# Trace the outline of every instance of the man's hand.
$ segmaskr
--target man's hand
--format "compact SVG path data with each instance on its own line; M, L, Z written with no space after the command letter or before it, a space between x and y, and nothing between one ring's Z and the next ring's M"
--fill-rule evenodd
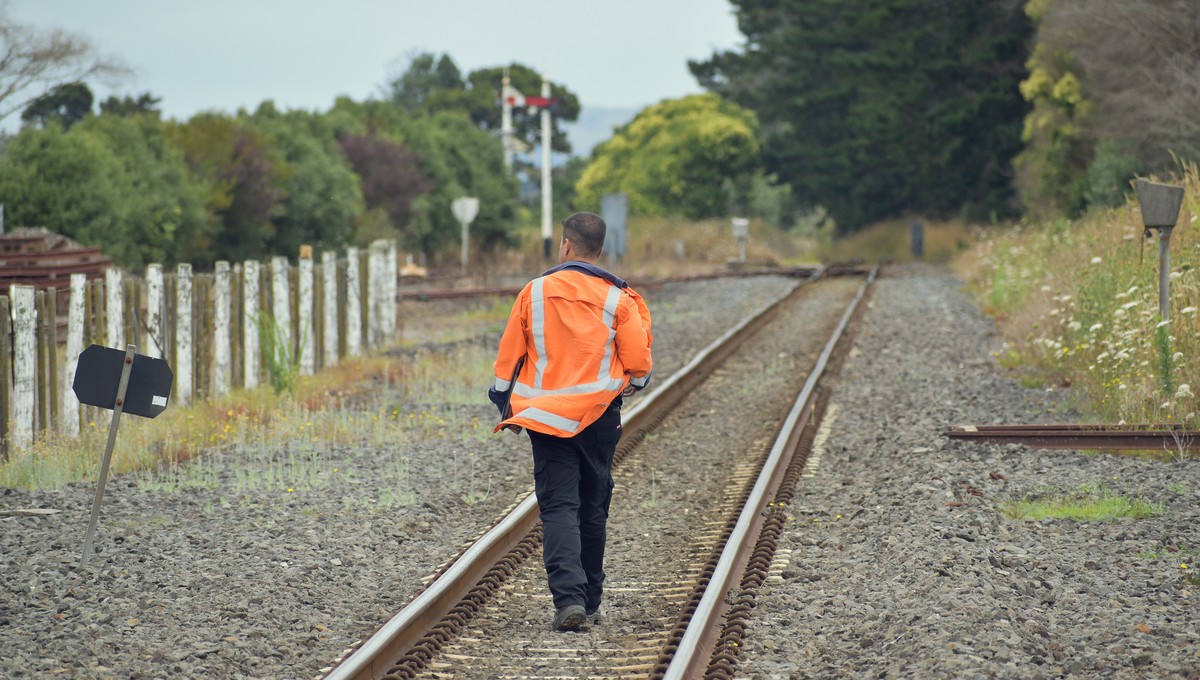
M634 395L637 390L631 383L622 390L621 395L623 397L630 397Z

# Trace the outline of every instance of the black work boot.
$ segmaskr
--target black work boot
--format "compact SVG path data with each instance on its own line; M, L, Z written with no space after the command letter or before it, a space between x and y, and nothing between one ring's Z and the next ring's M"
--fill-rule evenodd
M552 623L552 629L558 631L575 631L579 629L586 620L586 614L583 606L579 605L567 605L557 610Z

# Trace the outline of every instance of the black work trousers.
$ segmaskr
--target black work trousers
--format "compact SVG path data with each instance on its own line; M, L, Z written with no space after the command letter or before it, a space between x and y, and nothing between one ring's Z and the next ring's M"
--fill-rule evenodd
M535 489L543 525L543 559L555 608L580 604L591 612L600 605L605 577L603 564L606 541L606 526L613 485L611 470L614 453L622 431L619 405L613 405L596 421L572 438L561 438L528 430L534 459Z

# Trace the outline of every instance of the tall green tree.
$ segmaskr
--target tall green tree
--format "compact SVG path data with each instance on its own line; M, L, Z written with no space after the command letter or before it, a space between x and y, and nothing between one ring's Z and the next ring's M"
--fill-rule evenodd
M356 220L362 211L363 198L360 180L343 155L329 123L321 115L304 111L279 112L271 102L263 102L248 120L254 130L276 151L280 164L279 173L282 196L280 208L271 218L274 229L267 243L270 252L294 256L302 243L333 248L340 247L348 242Z
M422 251L431 252L459 243L459 226L451 211L451 202L461 196L473 196L480 200L479 213L470 226L471 239L487 250L511 242L511 232L516 227L518 188L516 181L504 168L502 147L497 138L478 128L467 116L452 112L444 112L413 119L406 124L407 142L423 160L423 166L436 185L431 192L417 199L413 226Z
M208 252L197 253L197 258L207 261L222 259L232 261L261 257L269 252L269 246L275 234L273 219L281 215L283 210L284 188L283 164L276 149L247 123L221 114L203 113L193 117L185 123L169 125L168 132L170 139L182 152L191 174L206 190L205 198L207 209L220 226L219 235Z
M129 116L145 114L154 115L159 115L161 111L160 106L161 98L153 96L150 92L144 92L136 98L127 95L120 97L114 95L110 96L99 104L101 114L108 114L118 116Z
M409 56L404 68L390 79L388 87L391 103L409 113L421 112L435 95L449 91L462 91L464 87L461 72L447 53L440 56L427 52L417 52Z
M64 131L60 124L53 123L42 129L26 127L6 143L4 163L0 163L0 202L4 203L7 223L32 227L43 227L72 238L84 244L105 247L132 243L125 232L124 197L120 187L121 163L104 139L95 134Z
M507 241L516 225L518 186L503 166L503 152L499 138L481 129L463 111L409 114L386 101L356 102L342 97L327 116L353 166L362 174L367 207L385 211L404 247L433 255L458 243L459 227L451 212L451 202L462 195L480 198L480 212L471 227L472 240L488 248Z
M181 152L169 142L162 122L155 116L120 117L116 116L92 116L72 130L77 132L100 135L120 164L121 210L125 237L122 241L108 244L106 251L122 264L138 268L149 263L197 262L194 255L209 251L217 237L217 225L212 222L204 206L204 187L190 176Z
M192 182L180 152L168 143L161 123L155 118L91 117L66 132L56 121L42 129L26 128L8 144L6 161L0 165L0 193L11 222L32 226L42 226L88 245L100 247L120 265L136 269L151 262L193 261L193 255L209 247L216 234L204 208L203 187Z
M1016 87L1023 76L1031 28L1019 0L996 0L985 3L947 3L940 0L868 0L852 3L835 0L733 0L741 32L747 40L744 50L716 53L710 60L688 64L701 85L755 111L762 123L766 169L793 186L793 197L802 204L824 206L843 230L852 230L872 220L912 212L940 215L962 213L975 218L1014 210L1011 159L1020 149L1021 122L1027 108Z
M24 123L45 127L51 120L59 123L64 129L68 129L91 113L94 100L94 95L84 83L67 83L54 88L44 95L35 99L22 111L21 118Z
M726 182L745 184L759 163L758 121L752 112L709 93L665 101L647 108L593 151L592 159L576 184L575 204L581 209L598 211L602 193L623 192L628 194L631 211L646 215L681 214L695 219L726 215L728 210Z

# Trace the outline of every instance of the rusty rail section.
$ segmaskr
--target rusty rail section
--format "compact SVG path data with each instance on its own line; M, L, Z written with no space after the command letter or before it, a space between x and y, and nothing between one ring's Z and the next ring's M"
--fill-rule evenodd
M1200 431L1187 429L1177 424L1148 424L1128 426L1077 424L1018 424L1014 425L978 425L952 426L943 433L951 439L1023 444L1034 448L1057 449L1086 449L1200 451Z
M747 491L742 511L717 544L651 675L652 679L733 678L749 618L777 548L795 487L801 477L829 392L818 387L821 379L839 369L853 340L849 327L866 311L863 303L879 271L877 267L871 269L837 326L796 399L752 488ZM732 604L727 601L727 592L736 597Z
M527 557L536 552L541 543L536 497L531 492L518 506L464 552L444 566L428 586L374 634L347 652L325 676L329 680L372 678L415 678L445 645L455 638ZM687 364L625 413L624 432L614 458L614 468L689 393L746 340L775 316L783 303L805 284L820 279L825 270L819 269L718 337Z

